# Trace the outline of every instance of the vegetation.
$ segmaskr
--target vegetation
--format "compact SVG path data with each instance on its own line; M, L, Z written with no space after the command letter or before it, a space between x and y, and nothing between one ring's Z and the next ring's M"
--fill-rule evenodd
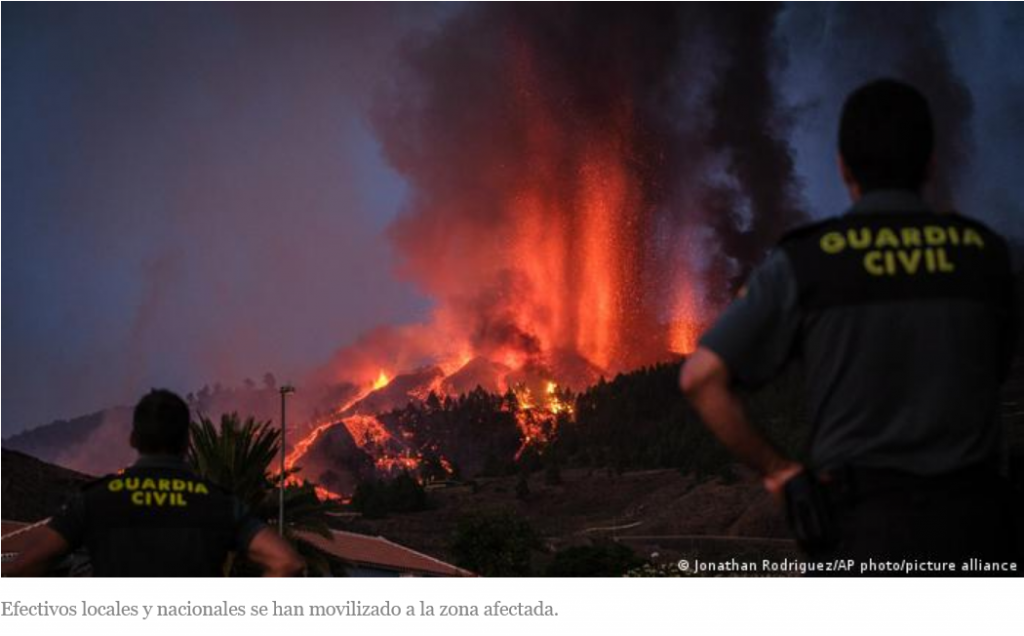
M193 423L188 458L197 473L238 496L256 516L271 525L277 525L279 507L279 488L282 476L274 470L280 450L280 431L268 422L260 422L251 417L243 420L236 414L225 414L218 425L204 417ZM338 503L320 500L311 484L304 483L285 486L285 535L306 559L313 572L327 573L330 565L327 556L299 538L297 533L304 532L330 537L329 516L341 510ZM229 565L230 574L243 575L252 573L252 567L243 561L233 562Z
M565 402L575 402L575 416L560 415L552 428L548 445L529 447L515 459L521 440L515 417L515 394L498 396L479 389L457 398L441 398L433 394L421 404L414 403L381 417L391 430L400 431L425 458L425 465L432 467L427 478L445 478L438 459L442 453L463 477L525 475L543 470L545 485L558 485L563 467L611 468L617 471L670 468L702 476L727 475L734 461L704 426L678 387L679 364L660 364L618 376L610 382L603 380L577 396L565 395ZM782 379L759 391L743 393L752 420L787 451L799 455L806 433L799 404L799 385L797 372L791 369ZM529 499L529 484L521 479L516 490L521 499Z
M358 485L351 502L353 508L368 518L382 518L392 513L415 512L429 509L429 501L423 485L406 472L391 480L371 480L362 482Z
M721 475L734 463L727 452L707 430L678 387L679 365L661 364L619 376L610 382L600 382L579 396L575 421L560 430L556 445L559 453L587 466L613 468L617 470L661 468L675 468L700 475ZM756 393L746 392L744 396L752 420L774 440L790 451L796 451L802 436L801 413L793 407L797 402L797 387L795 374L791 372L781 381Z
M391 430L408 433L417 451L423 455L426 464L435 468L435 477L444 477L437 470L441 453L454 468L455 472L470 476L486 473L510 473L516 470L514 457L520 445L520 434L510 400L516 400L514 395L495 395L479 388L459 397L440 397L433 392L421 403L411 403L407 406L379 417Z
M430 394L427 399L380 416L381 421L423 458L419 479L471 478L482 475L517 476L515 496L528 507L535 497L530 485L560 486L562 469L577 467L608 468L618 471L671 468L699 476L727 476L734 461L708 432L678 388L679 364L662 364L604 380L577 396L566 394L562 401L575 404L575 416L560 415L551 427L549 443L522 449L514 394L494 395L479 388L458 398ZM273 469L279 450L279 432L268 424L229 415L217 425L205 418L194 425L191 458L200 473L238 493L258 515L273 523L277 514L276 488L280 479ZM531 573L531 554L540 541L527 522L511 512L491 512L462 518L450 545L458 565L487 576L521 576ZM797 403L798 375L791 370L783 379L760 391L743 395L753 421L788 452L799 454L805 432ZM370 519L429 509L430 502L421 482L407 473L391 480L362 480L353 496L352 507ZM642 564L618 545L573 549L557 555L546 572L561 576L608 576L642 569ZM294 538L296 530L326 533L328 517L338 504L320 502L309 485L286 488L288 535ZM313 563L322 562L322 557L301 541L298 545Z
M261 506L268 493L279 480L278 476L271 475L270 468L279 455L280 445L280 431L272 427L269 422L257 422L253 417L241 420L237 414L226 414L221 418L219 426L205 416L192 423L189 460L198 474L232 492L255 511Z
M494 512L481 512L465 516L459 521L451 546L451 552L459 566L486 577L505 577L528 576L532 573L531 561L532 552L540 547L540 539L528 521L512 511L503 510Z
M515 488L515 492L517 499L524 501L530 499L531 492L528 480L528 475L524 473L521 473L518 479Z
M546 571L546 575L552 577L621 577L645 565L645 561L637 556L630 548L618 543L610 543L600 545L572 547L557 553Z

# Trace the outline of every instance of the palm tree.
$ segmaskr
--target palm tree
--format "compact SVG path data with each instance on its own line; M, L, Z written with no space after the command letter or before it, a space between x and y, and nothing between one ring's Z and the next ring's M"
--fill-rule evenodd
M192 423L189 460L198 474L232 492L244 502L257 517L271 524L276 524L278 515L278 490L282 479L288 479L294 471L282 475L272 469L280 451L281 433L269 421L260 422L251 417L242 420L236 412L222 415L219 426L205 416ZM329 517L341 511L339 502L321 500L312 485L304 481L300 483L288 480L285 487L285 536L307 560L311 570L324 574L330 572L330 558L300 537L299 532L311 533L330 538ZM228 570L236 574L247 570L244 564L231 563Z

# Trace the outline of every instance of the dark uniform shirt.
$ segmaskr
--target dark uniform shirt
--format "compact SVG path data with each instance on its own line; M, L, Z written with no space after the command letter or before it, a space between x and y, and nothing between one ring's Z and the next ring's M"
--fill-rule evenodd
M1013 346L1012 279L1006 242L979 223L957 215L934 214L916 194L906 191L877 191L864 195L847 214L799 229L787 236L750 278L745 290L701 340L701 345L719 354L738 383L756 387L771 378L792 358L803 357L808 414L814 426L810 455L817 468L852 466L895 469L922 475L935 475L997 460L999 451L998 388L1007 371Z
M50 527L64 537L74 550L84 546L89 553L94 575L128 577L221 576L228 552L245 552L253 538L265 525L248 514L244 505L228 492L195 475L182 459L167 457L144 457L122 473L105 477L89 484L50 523Z

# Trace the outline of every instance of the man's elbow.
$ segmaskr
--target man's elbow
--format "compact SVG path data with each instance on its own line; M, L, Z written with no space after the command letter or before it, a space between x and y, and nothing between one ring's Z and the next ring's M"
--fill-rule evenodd
M697 394L704 383L704 379L694 372L690 364L684 364L680 376L680 389L687 397L692 398Z
M680 387L683 393L692 401L699 397L710 387L716 384L727 384L728 380L725 368L718 356L706 349L699 348L683 363L680 375Z
M689 359L683 366L680 377L680 388L684 395L692 400L698 396L708 385L711 379L704 365L698 360L691 364Z

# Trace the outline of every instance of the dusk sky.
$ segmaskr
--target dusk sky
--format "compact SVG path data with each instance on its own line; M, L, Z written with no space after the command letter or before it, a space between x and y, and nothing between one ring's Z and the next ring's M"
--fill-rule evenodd
M185 392L216 382L234 385L266 373L298 381L369 328L423 319L431 300L395 274L395 256L385 232L412 194L402 177L389 166L366 115L375 94L388 79L402 43L438 28L464 9L459 5L345 5L127 4L81 5L3 4L3 196L3 329L4 437L43 423L132 402L148 387L164 386ZM921 45L945 47L954 75L970 95L968 154L956 195L958 208L1021 240L1024 236L1020 174L1024 158L1024 9L1011 5L952 6L939 13L934 26L939 39ZM828 5L785 9L776 28L787 62L777 73L778 90L789 107L788 134L806 208L815 217L841 212L847 200L834 169L835 122L844 94L867 79L901 72L885 55L905 44L880 45L866 34L837 28Z

